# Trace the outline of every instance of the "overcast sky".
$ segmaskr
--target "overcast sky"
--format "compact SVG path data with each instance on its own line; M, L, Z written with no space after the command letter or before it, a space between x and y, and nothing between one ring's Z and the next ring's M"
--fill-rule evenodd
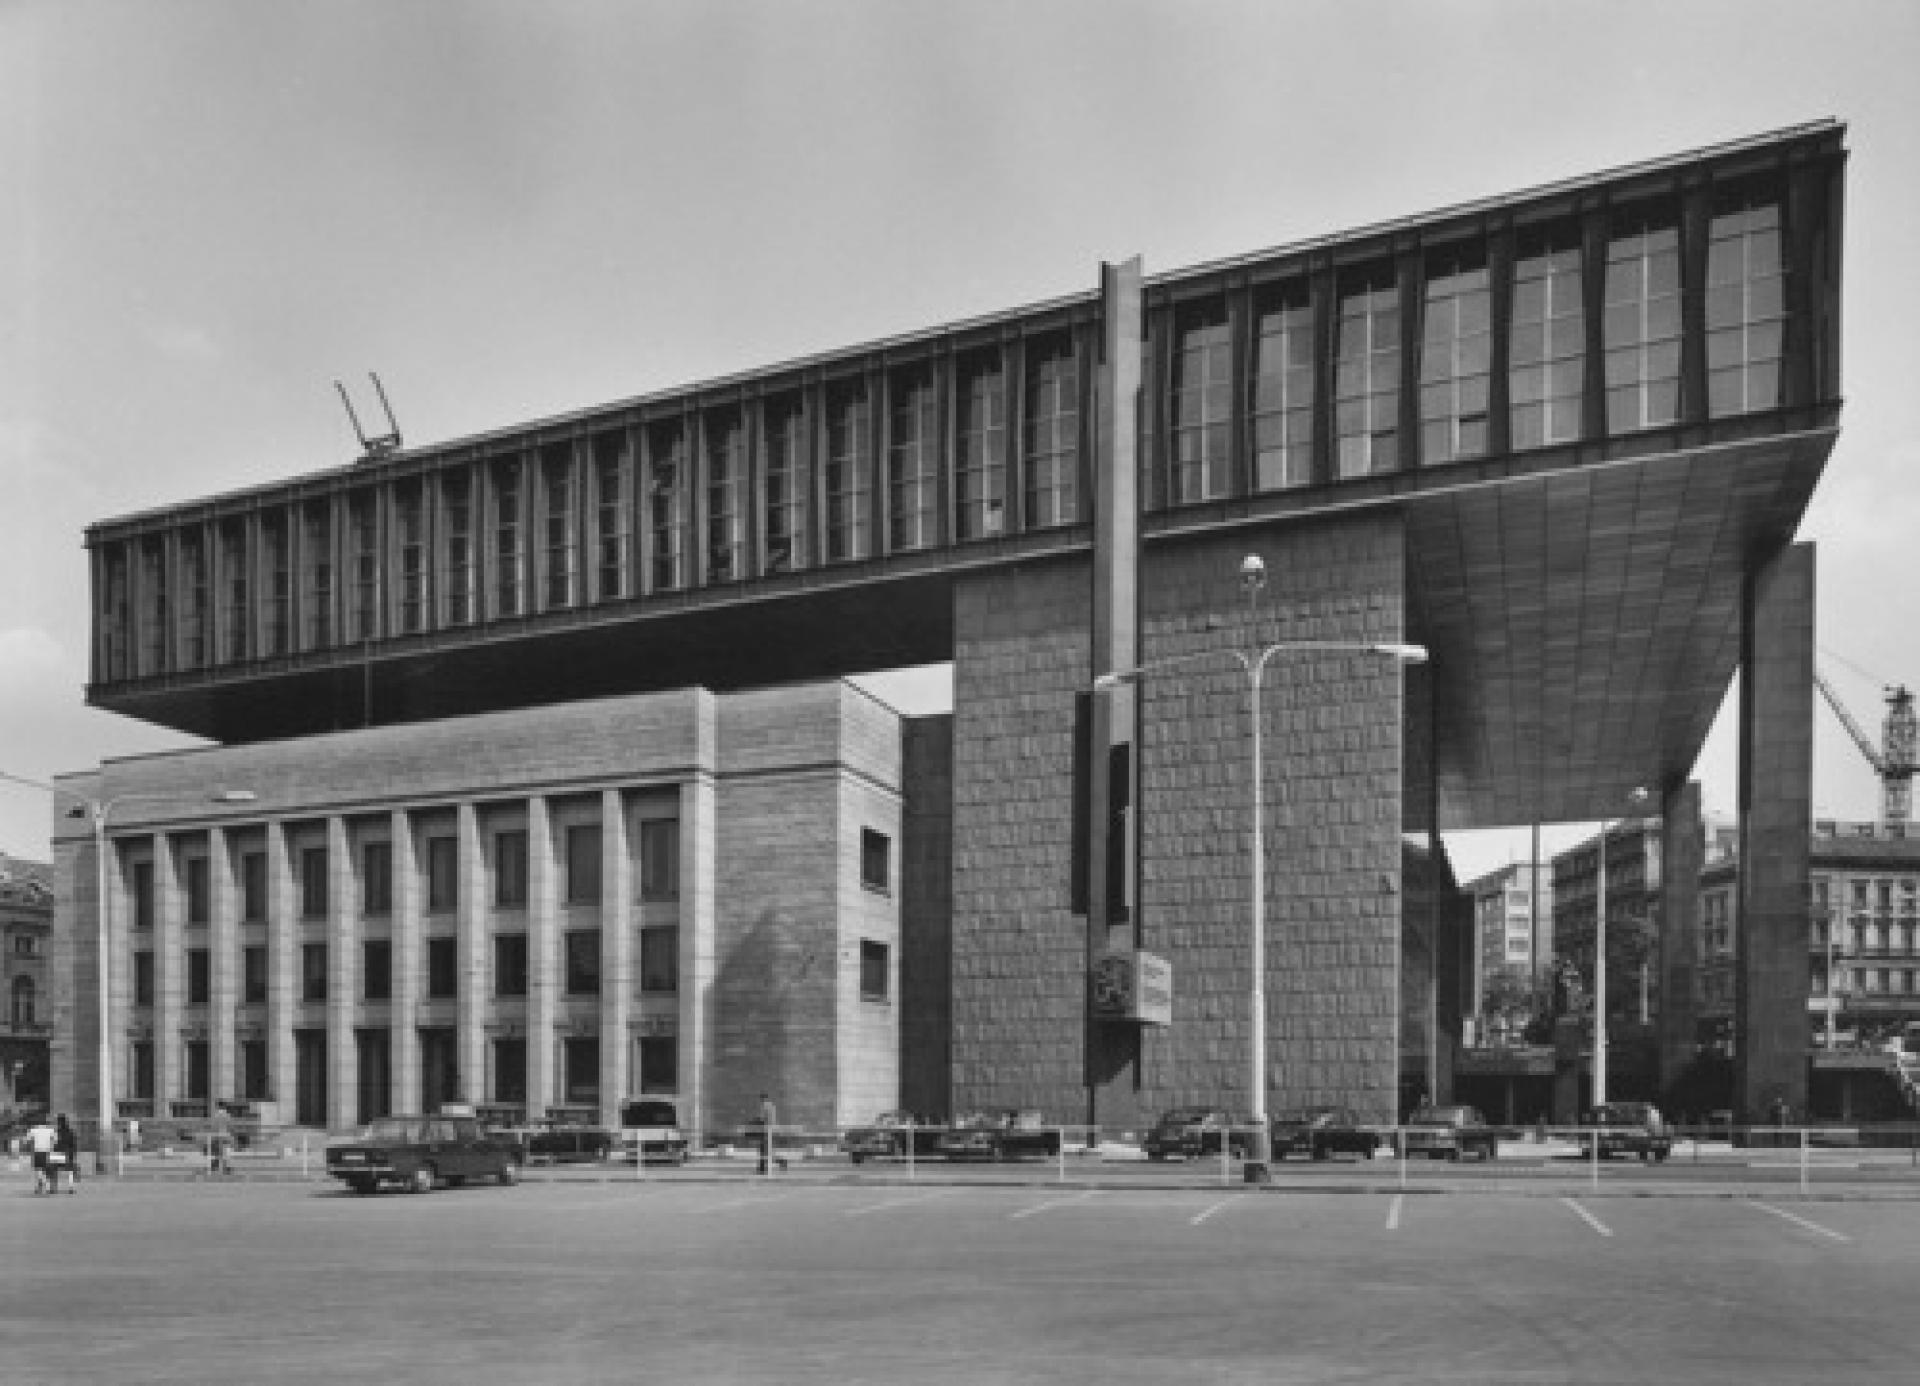
M409 444L426 444L1093 287L1099 261L1141 254L1150 274L1833 116L1849 125L1844 433L1801 535L1819 542L1819 636L1833 680L1877 737L1881 680L1920 685L1913 575L1920 546L1920 255L1920 5L1907 0L1406 0L1402 1L866 0L653 3L576 0L0 0L0 772L38 778L187 739L83 706L89 622L82 533L89 522L348 463L359 451L331 384L382 374ZM1874 776L1823 707L1816 710L1816 812L1867 819L1878 811ZM44 858L50 811L44 794L0 781L0 850ZM1710 808L1733 806L1732 715L1724 712L1698 768ZM1463 876L1505 859L1511 838L1455 843ZM937 676L894 686L916 710L946 696Z

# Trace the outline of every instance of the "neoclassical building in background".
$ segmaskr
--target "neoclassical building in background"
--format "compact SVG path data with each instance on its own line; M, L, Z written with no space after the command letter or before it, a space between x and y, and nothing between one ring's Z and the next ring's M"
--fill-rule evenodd
M935 1112L1003 1103L1122 1125L1177 1101L1246 1102L1252 995L1263 990L1268 1109L1335 1101L1388 1117L1408 1092L1445 1093L1470 933L1437 844L1440 830L1617 817L1633 785L1678 795L1735 670L1742 679L1743 1092L1804 1091L1813 552L1793 537L1838 433L1844 128L1824 122L1190 269L1106 279L1102 289L336 468L93 525L93 704L209 738L209 749L114 762L62 780L67 794L105 809L104 901L88 823L58 820L55 1104L93 1112L104 1072L121 1113L255 1098L328 1126L439 1098L610 1114L626 1095L673 1094L699 1129L724 1129L764 1087L794 1120L832 1124L898 1104ZM1110 951L1157 958L1173 978L1164 1015L1103 1018L1090 1004L1089 966ZM952 716L904 719L840 680L940 660L953 663ZM1264 808L1264 985L1249 970L1253 776ZM1230 656L1275 646L1258 708L1265 755L1250 761L1249 680ZM1691 968L1697 906L1671 898L1662 920ZM1406 668L1352 646L1423 644L1430 662ZM1237 578L1249 555L1269 578L1253 602ZM1084 854L1100 864L1088 901L1072 885Z

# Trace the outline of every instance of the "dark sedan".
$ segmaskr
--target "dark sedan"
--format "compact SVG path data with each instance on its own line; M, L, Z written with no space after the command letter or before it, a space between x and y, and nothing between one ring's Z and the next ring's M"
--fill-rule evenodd
M1271 1128L1273 1158L1283 1159L1290 1154L1303 1155L1317 1161L1325 1161L1340 1153L1373 1158L1382 1139L1378 1130L1364 1122L1352 1111L1342 1108L1323 1108L1275 1119Z
M1461 1104L1421 1108L1412 1115L1401 1135L1405 1154L1452 1160L1471 1155L1490 1161L1497 1158L1499 1132L1486 1124L1478 1109Z
M519 1152L511 1143L489 1136L472 1116L394 1116L375 1119L357 1140L329 1146L325 1153L327 1173L360 1194L372 1194L385 1185L397 1185L415 1193L425 1193L440 1185L457 1186L471 1181L492 1180L508 1186L519 1181Z
M1045 1126L1041 1114L1035 1111L1009 1110L1001 1112L974 1112L961 1115L940 1135L937 1145L938 1152L949 1160L980 1160L999 1161L1026 1158L1051 1158L1061 1153L1061 1131Z
M522 1141L526 1162L532 1164L589 1163L611 1159L618 1143L615 1132L599 1127L559 1123L540 1123L523 1131Z

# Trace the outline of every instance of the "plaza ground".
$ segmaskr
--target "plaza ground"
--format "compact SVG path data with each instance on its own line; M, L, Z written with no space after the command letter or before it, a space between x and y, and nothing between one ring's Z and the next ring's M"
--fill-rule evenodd
M1193 1169L1136 1166L1097 1182L1051 1185L1044 1166L957 1171L823 1168L763 1180L738 1167L649 1176L603 1170L544 1172L521 1186L358 1198L312 1181L88 1180L77 1197L33 1198L17 1177L0 1201L9 1254L0 1276L0 1371L20 1382L515 1382L1047 1383L1086 1382L1909 1382L1920 1331L1907 1308L1920 1257L1920 1206L1913 1184L1831 1183L1823 1198L1737 1179L1688 1188L1652 1170L1583 1190L1575 1169L1553 1184L1435 1169L1401 1192L1387 1164L1298 1173L1270 1192L1206 1184Z

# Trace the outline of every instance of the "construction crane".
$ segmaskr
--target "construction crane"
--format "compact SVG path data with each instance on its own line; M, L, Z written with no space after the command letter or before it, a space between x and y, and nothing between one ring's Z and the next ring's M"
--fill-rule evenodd
M1882 821L1891 824L1908 822L1911 811L1911 784L1916 768L1916 720L1913 694L1903 685L1890 686L1884 691L1888 709L1884 724L1881 747L1876 748L1861 725L1855 720L1828 681L1816 670L1813 677L1817 686L1881 781L1883 789Z

